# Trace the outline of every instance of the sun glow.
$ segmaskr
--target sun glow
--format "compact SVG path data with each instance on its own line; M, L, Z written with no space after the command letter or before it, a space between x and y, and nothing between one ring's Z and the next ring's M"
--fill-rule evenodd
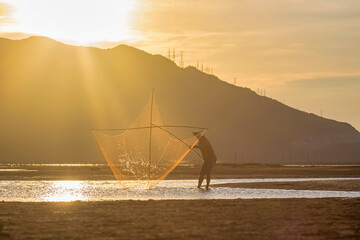
M71 41L75 44L81 44L85 45L95 42L113 42L137 40L141 38L139 34L132 29L132 25L133 13L138 5L138 0L105 0L101 1L97 0L35 0L31 1L25 0L10 0L9 3L12 7L11 21L3 26L1 30L4 32L19 32L50 37L59 40Z

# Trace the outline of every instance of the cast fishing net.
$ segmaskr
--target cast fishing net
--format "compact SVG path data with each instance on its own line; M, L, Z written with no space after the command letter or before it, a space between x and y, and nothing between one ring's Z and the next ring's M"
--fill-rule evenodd
M123 187L134 188L150 188L157 184L162 180L179 164L198 142L198 138L194 136L185 139L181 139L174 134L172 129L177 128L187 128L187 131L192 132L195 128L191 127L171 126L165 126L162 121L153 95L152 95L135 122L128 129L92 130L100 148L107 162L116 178ZM206 130L201 128L197 128L200 137L204 134Z

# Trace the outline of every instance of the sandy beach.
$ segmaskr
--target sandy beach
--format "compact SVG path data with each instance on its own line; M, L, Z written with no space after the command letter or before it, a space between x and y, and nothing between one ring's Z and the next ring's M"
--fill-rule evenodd
M230 200L172 201L132 201L98 202L46 203L0 203L0 220L5 224L4 232L8 233L15 239L360 239L360 233L360 199L274 199L272 200Z

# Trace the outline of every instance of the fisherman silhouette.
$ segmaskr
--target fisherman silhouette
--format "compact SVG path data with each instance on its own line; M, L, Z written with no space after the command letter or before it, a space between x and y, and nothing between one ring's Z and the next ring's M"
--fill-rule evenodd
M198 148L201 152L203 157L204 162L202 167L201 170L198 183L198 188L201 188L202 183L206 174L207 178L206 187L207 191L209 188L211 177L211 173L214 167L217 160L215 153L211 144L208 139L199 132L193 132L194 136L198 138L199 142L198 143L194 148Z

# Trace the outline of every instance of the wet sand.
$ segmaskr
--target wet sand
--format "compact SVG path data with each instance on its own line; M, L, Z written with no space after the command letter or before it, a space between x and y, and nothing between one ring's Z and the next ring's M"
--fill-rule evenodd
M83 202L61 203L0 203L0 220L4 225L4 232L8 233L15 239L360 239L360 199L274 199L272 200L241 200L155 201Z

